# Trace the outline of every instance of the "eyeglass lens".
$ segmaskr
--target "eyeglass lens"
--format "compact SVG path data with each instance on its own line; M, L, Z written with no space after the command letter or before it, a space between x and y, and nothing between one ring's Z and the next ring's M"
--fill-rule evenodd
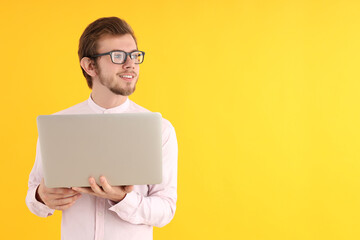
M127 57L127 54L124 52L113 52L111 56L114 63L118 63L121 64L125 62ZM130 53L130 58L136 61L134 62L138 64L143 62L144 54L141 52L137 51Z

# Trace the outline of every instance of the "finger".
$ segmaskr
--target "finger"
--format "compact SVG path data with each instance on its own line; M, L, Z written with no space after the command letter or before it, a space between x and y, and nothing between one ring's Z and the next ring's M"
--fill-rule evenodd
M57 206L53 209L58 210L62 210L62 211L67 209L71 207L75 202L70 203L65 205L59 206Z
M47 194L45 195L47 200L48 201L62 199L72 197L78 195L76 194L81 194L77 192L74 194Z
M57 206L53 209L60 210L65 210L69 208L74 205L76 201L74 201L72 202L64 205L58 206Z
M126 193L131 193L129 192L133 191L134 186L132 185L126 185L128 186L123 186L123 191Z
M79 194L82 194L78 192L75 192L75 194L52 194L48 196L51 196L51 198L56 199L60 199L69 198L75 196Z
M99 196L100 195L96 193L91 189L93 188L87 187L74 187L72 188L80 193L83 193L95 196Z
M66 205L70 203L74 202L81 197L81 194L78 193L78 194L71 197L65 198L55 199L51 201L51 205L59 206Z
M99 195L103 195L104 193L104 192L97 184L94 178L92 177L90 177L89 180L90 186L94 193L98 194Z
M104 176L102 176L101 175L100 180L103 190L107 193L113 193L114 190L113 189L111 185L109 184Z
M47 188L47 192L51 194L61 194L59 195L64 194L62 195L66 194L68 195L75 194L76 194L76 191L75 191L70 188Z
M80 193L88 193L86 194L94 193L92 189L89 187L72 187L73 190Z

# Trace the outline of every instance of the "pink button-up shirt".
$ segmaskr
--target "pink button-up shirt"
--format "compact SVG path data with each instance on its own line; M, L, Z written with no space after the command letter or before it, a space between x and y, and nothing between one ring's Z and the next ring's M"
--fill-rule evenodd
M66 240L93 239L98 240L107 239L111 240L120 239L136 239L145 240L153 238L153 226L161 227L169 223L173 217L176 209L177 191L177 159L178 151L176 135L173 127L169 121L163 119L162 124L162 142L163 180L161 184L151 185L138 185L134 186L134 190L130 193L120 202L115 204L109 200L85 194L71 207L62 213L62 219L61 238ZM43 177L39 141L37 145L35 164L29 176L28 189L26 203L31 212L41 217L46 217L53 214L54 210L41 203L36 200L35 195L36 190ZM88 100L62 111L56 114L86 114L97 113L101 114L112 113L117 113L150 112L128 99L122 105L109 109L105 109L97 105L90 97Z

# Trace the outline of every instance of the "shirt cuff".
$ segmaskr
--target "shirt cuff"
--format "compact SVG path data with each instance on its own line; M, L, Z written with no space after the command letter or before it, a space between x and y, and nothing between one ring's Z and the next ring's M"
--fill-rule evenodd
M116 213L122 218L128 219L136 210L138 205L139 205L139 197L137 193L133 191L129 193L127 193L127 194L123 200L117 203L113 202L114 201L108 200L108 201L111 207L108 209Z
M55 210L50 208L44 204L36 200L36 191L37 187L33 189L28 193L28 197L32 198L31 199L27 199L28 206L31 211L38 216L43 217L47 217L53 214Z

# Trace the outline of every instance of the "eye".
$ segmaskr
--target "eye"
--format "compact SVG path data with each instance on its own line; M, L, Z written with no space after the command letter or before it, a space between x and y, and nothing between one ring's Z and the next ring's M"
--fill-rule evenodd
M126 55L122 52L113 52L112 54L112 58L113 62L118 63L122 63L124 60Z
M117 53L115 53L114 56L114 58L121 59L123 58L123 54Z
M135 59L137 63L142 62L143 55L142 52L133 52L131 55L131 59Z

